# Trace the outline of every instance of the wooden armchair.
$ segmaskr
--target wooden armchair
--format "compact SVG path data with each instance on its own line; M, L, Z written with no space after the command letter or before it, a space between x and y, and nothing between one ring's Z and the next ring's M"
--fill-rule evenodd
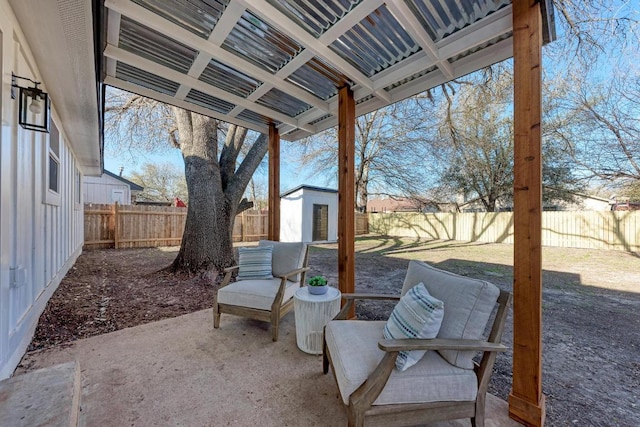
M278 340L279 324L280 319L293 309L293 296L296 290L304 284L308 261L308 246L304 243L287 243L264 240L259 242L259 246L273 246L272 270L273 279L242 280L231 283L232 274L240 267L235 266L224 269L225 276L217 293L213 303L214 328L220 328L220 317L222 313L231 314L272 323L271 324L273 342Z
M434 339L383 339L384 321L343 320L354 300L370 298L362 294L342 294L347 301L339 315L325 327L323 354L323 370L326 375L330 365L342 399L347 408L349 426L376 426L409 426L461 418L470 418L473 426L484 426L484 411L486 394L497 352L507 350L500 342L511 298L509 292L501 291L491 283L460 276L436 269L422 262L411 261L401 295L419 283L423 283L431 295L444 302L444 316L438 336ZM422 359L415 365L402 372L394 368L400 350L428 350ZM487 341L480 340L496 303L498 307ZM389 295L374 295L372 299L400 299ZM473 363L473 357L479 352L483 353L479 363Z

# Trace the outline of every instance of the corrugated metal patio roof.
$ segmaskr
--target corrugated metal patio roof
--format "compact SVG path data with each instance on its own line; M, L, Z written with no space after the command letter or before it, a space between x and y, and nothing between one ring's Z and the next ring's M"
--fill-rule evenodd
M283 139L295 140L337 125L338 88L348 84L354 92L357 116L375 110L512 56L512 17L511 0L265 0L104 0L107 42L104 51L104 83L265 133L271 121L277 125ZM548 39L553 37L552 9L547 6L545 21Z

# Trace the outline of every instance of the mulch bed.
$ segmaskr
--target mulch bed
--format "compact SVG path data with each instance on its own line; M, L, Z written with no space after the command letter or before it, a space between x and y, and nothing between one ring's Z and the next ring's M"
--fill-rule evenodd
M149 248L143 249L85 251L60 284L40 318L35 335L27 351L47 348L76 340L146 323L177 316L212 307L214 288L211 277L197 275L173 274L163 271L175 258L177 252Z

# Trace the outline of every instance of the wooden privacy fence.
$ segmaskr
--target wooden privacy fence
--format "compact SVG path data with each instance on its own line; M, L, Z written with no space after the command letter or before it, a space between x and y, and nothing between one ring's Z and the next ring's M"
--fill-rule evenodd
M112 205L108 204L85 204L85 219L84 223L85 249L112 248L125 248L167 246L180 245L184 229L185 220L187 212L186 208L158 206L120 205L116 203Z
M108 204L85 204L85 218L84 223L85 249L150 247L165 246L176 246L180 245L184 229L187 209L175 207ZM268 212L250 210L243 212L236 217L232 237L234 242L242 242L256 241L267 238L268 222ZM364 234L368 232L368 219L366 214L356 213L356 234Z
M496 243L513 243L513 213L509 212L494 213L369 213L369 228L372 233L391 236ZM577 212L542 212L542 245L547 246L632 251L640 251L640 211L610 211L604 212L581 211Z

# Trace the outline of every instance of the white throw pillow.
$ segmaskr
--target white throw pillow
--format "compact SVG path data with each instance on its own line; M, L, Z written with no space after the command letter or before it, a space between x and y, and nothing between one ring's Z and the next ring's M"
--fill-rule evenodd
M431 339L436 337L441 325L444 313L444 303L430 295L423 283L419 283L408 291L400 300L393 311L385 326L383 334L385 339L394 339L417 338ZM421 350L401 351L396 360L396 368L402 372L417 363L427 351Z

